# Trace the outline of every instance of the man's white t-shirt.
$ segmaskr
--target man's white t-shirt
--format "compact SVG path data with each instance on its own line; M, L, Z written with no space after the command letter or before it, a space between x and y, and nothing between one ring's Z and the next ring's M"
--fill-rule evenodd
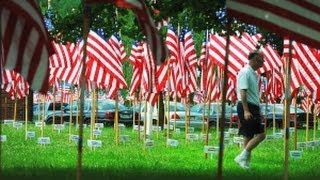
M244 68L241 69L237 77L237 97L239 101L241 101L241 97L240 90L242 89L246 89L247 91L247 102L254 104L259 106L259 95L258 82L258 78L257 73L253 70L251 66L247 64Z

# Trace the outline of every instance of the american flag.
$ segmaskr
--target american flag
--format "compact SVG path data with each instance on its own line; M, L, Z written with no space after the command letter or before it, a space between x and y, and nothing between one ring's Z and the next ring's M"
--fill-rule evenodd
M273 0L266 1L258 0L260 1L237 0L227 0L226 4L227 6L227 13L232 16L240 19L247 22L262 26L284 36L288 35L295 40L297 40L306 44L314 46L316 48L320 48L320 20L320 7L318 1L311 1Z
M27 0L23 1L17 0L11 0L9 1L0 1L1 13L1 22L2 30L1 35L4 59L4 68L15 71L23 76L31 86L33 90L38 90L44 93L48 90L49 64L49 57L53 52L53 48L50 42L48 34L44 24L44 21L38 6L34 0Z
M156 60L157 64L160 64L164 62L168 56L168 51L164 43L161 39L159 33L151 16L143 0L85 0L85 2L89 4L94 3L113 3L119 7L120 7L132 10L136 15L143 32L146 36L147 40L147 42L149 45L155 60Z

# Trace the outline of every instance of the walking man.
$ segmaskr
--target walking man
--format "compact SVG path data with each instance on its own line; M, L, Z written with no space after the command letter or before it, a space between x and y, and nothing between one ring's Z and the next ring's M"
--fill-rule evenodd
M265 136L263 125L261 124L262 118L260 113L259 98L259 93L258 80L256 70L263 66L264 61L262 51L255 50L250 52L248 57L249 63L244 67L240 71L237 77L237 96L238 100L237 109L238 116L240 120L239 135L242 135L244 139L244 148L242 152L235 158L235 162L241 167L246 169L250 168L250 164L251 154L252 150L257 147L258 144L264 140Z

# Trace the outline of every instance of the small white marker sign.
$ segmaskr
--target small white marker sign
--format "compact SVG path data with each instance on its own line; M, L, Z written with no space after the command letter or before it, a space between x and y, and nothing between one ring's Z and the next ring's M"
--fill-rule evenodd
M150 148L152 148L154 145L154 141L153 140L149 140L149 139L145 141L145 147Z
M175 131L176 134L180 134L181 130L180 128L176 128Z
M290 151L290 157L294 159L301 159L302 157L302 151L301 151L293 150L295 151Z
M34 138L35 136L35 131L27 131L26 133L28 138Z
M4 124L7 125L12 125L14 122L14 120L4 120Z
M0 138L0 142L6 142L7 140L7 136L5 135L1 135Z
M207 138L207 134L201 134L200 136L202 140L206 140ZM211 133L208 134L208 138L210 141L211 137Z
M213 154L217 154L219 150L219 147L215 146L204 146L204 153Z
M274 135L274 138L278 139L283 137L283 133L281 131L280 133L276 133L272 134Z
M13 127L17 129L18 129L22 128L23 124L20 122L14 122Z
M197 134L196 134L191 133L187 134L187 139L190 140L198 140L199 139L199 135Z
M41 128L42 127L42 123L44 127L46 125L44 121L43 124L41 121L37 121L36 123L35 121L35 126Z
M297 147L300 149L304 149L306 147L306 143L304 142L297 142Z
M39 137L38 140L38 144L42 145L46 145L52 143L50 141L50 137Z
M102 141L100 140L92 140L88 139L87 141L87 145L90 147L96 148L101 147L102 147Z
M95 128L99 128L98 129L104 128L104 124L102 123L95 123Z
M188 127L188 133L194 133L194 129L195 131L194 127Z
M168 145L173 147L177 147L179 143L179 141L174 139L168 139L167 142Z
M71 141L76 142L80 141L79 140L79 135L71 134L70 137Z
M239 144L243 144L244 142L244 141L243 137L233 137L233 142Z
M59 133L62 129L63 131L65 127L64 124L54 124L54 129L58 131Z
M130 138L129 135L120 135L119 138L120 143L121 142L125 142L129 141Z
M100 136L102 132L100 129L94 129L93 131L93 135L96 136Z

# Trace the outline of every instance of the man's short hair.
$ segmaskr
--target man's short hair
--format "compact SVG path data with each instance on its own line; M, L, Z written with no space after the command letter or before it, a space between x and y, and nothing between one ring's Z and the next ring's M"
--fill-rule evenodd
M261 51L257 50L253 50L255 51L251 51L248 56L248 59L251 60L258 55L261 54Z

